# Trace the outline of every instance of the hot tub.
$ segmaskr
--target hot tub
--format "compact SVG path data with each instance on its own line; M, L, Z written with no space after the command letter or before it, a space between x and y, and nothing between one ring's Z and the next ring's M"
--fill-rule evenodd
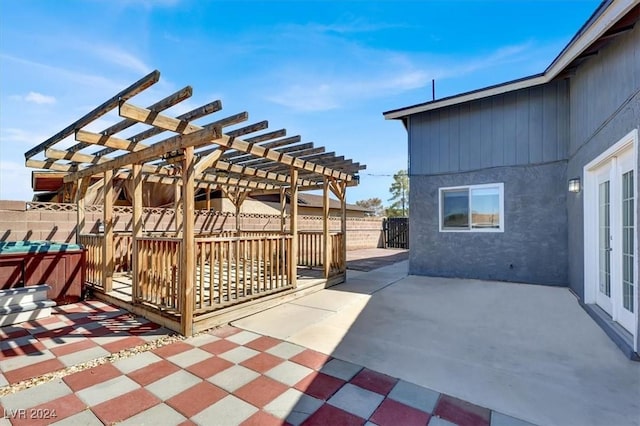
M73 303L80 299L85 275L85 251L82 245L75 244L59 243L48 241L19 241L17 242L0 242L0 289L16 288L44 284L48 284L51 288L48 293L48 298L54 300L59 304Z

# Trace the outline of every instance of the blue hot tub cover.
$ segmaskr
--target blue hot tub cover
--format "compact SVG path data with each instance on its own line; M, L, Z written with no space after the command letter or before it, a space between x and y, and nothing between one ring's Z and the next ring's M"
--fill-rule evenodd
M15 242L0 242L0 255L32 253L54 253L59 252L80 251L84 249L81 244L62 243L50 241L17 241Z

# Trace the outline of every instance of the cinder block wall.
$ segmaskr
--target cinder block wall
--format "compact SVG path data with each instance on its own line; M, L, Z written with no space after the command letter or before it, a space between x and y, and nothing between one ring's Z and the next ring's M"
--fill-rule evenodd
M75 242L77 215L75 205L70 205L47 203L30 203L19 201L0 201L0 241L47 240L62 242ZM382 218L347 218L347 250L380 247L382 242ZM195 229L204 232L211 232L236 229L236 214L199 210L196 214ZM144 210L143 217L145 231L168 232L175 230L175 215L172 209L149 208ZM239 219L241 229L247 231L279 231L281 226L280 217L276 215L252 214L242 214ZM88 206L85 212L85 222L84 233L96 233L102 218L101 206ZM115 207L114 212L115 231L130 231L132 223L131 207ZM322 218L318 216L299 216L298 225L300 231L322 231ZM339 217L330 217L330 231L340 231L341 226ZM286 223L287 229L290 223L287 219Z

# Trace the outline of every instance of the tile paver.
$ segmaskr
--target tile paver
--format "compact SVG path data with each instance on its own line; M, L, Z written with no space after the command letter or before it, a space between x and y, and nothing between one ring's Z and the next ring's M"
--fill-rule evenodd
M362 367L355 364L337 359L333 359L323 366L320 371L324 373L338 378L347 381L356 375L362 368Z
M102 426L103 424L90 409L86 409L74 415L58 421L51 423L51 425L60 426Z
M242 362L259 354L259 352L249 348L242 346L240 346L235 348L221 354L218 356L220 357L234 363L238 364Z
M163 404L159 404L152 407L133 416L118 424L124 426L135 426L147 424L157 426L171 426L179 424L187 419L182 415L167 405Z
M192 387L201 382L200 378L184 370L179 370L161 379L154 382L146 387L147 390L162 400L166 400Z
M196 363L204 360L210 358L211 354L199 348L194 348L189 350L167 358L171 362L183 368L185 368Z
M289 386L293 386L299 382L305 377L313 372L313 370L298 364L293 363L289 361L286 361L266 372L265 375L283 383Z
M283 342L279 344L268 349L266 352L284 359L288 359L300 353L306 349L302 347L288 342Z
M300 424L323 405L323 401L317 399L304 394L297 390L293 389L289 389L281 395L265 406L264 410L276 417L294 425Z
M399 402L417 409L432 413L440 396L438 392L404 381L400 380L391 391L388 396L390 398Z
M97 384L82 390L76 393L80 399L90 406L96 405L141 387L138 384L126 376L120 376Z
M208 381L222 388L229 392L232 392L260 376L259 374L249 369L238 365L235 365L219 373L208 379Z
M523 420L512 417L492 410L491 417L491 426L533 426L532 424Z
M139 369L143 368L146 366L162 360L163 359L151 352L145 352L132 357L123 359L116 361L113 365L124 374L127 374Z
M255 333L243 330L226 338L226 340L236 343L240 345L244 345L260 337L260 335Z
M378 407L384 399L384 396L379 394L348 383L341 388L337 393L328 400L329 404L355 415L362 418L366 419L370 417Z
M214 418L215 423L223 425L229 425L238 424L244 421L254 414L258 409L252 405L232 395L229 395L193 417L192 420L201 424L210 424Z

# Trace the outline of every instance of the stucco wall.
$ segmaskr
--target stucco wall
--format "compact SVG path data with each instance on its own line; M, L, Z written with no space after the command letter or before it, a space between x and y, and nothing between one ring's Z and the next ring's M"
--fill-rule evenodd
M410 274L499 280L550 285L567 285L567 233L566 194L566 162L560 161L543 165L500 167L480 171L430 176L412 176L410 199L412 212L420 212L410 216ZM456 233L439 231L438 216L439 203L438 188L442 187L504 182L505 231L501 233Z

